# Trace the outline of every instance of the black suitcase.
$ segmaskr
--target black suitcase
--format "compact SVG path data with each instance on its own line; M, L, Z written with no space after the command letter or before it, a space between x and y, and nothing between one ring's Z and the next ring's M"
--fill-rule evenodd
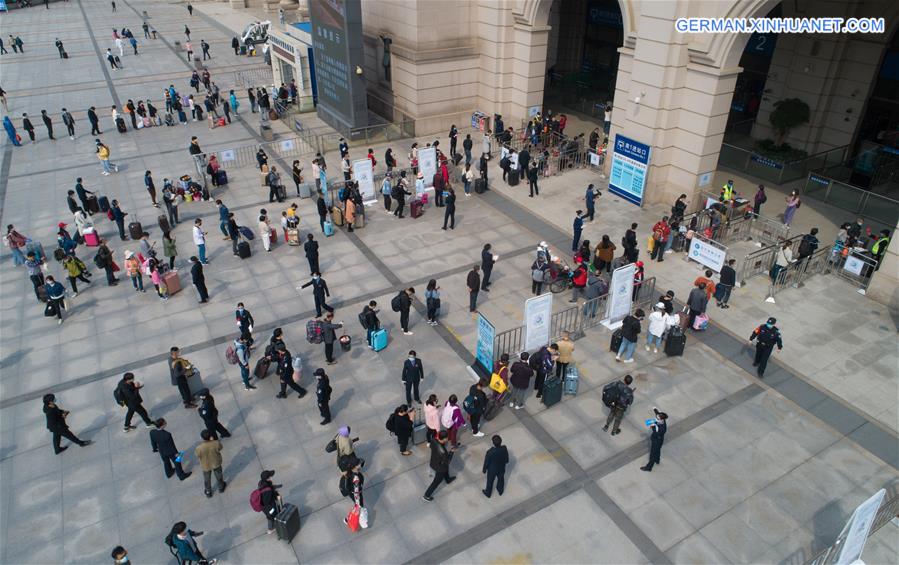
M479 194L484 193L487 188L487 184L485 179L481 178L476 178L474 184L475 192Z
M171 227L168 218L166 214L158 215L158 224L160 228L163 233L167 233L171 231Z
M108 212L110 209L110 203L108 197L104 196L100 196L98 199L99 210L104 213Z
M462 155L458 153L457 153L452 156L453 164L456 166L458 166L462 159Z
M238 245L238 254L241 259L245 259L251 257L251 251L249 243L245 241L241 241Z
M519 172L517 169L513 169L507 174L508 182L509 186L517 186L519 183Z
M68 53L64 51L62 54L62 58L64 59L68 59L69 57Z
M127 129L126 124L123 118L119 117L117 118L116 119L116 124L117 130L121 133L126 133Z
M545 406L549 407L557 403L561 400L563 392L563 380L554 376L545 380L543 389L542 400Z
M613 332L611 339L610 347L610 351L611 351L617 354L621 345L622 341L622 333L620 329L618 329Z
M258 379L264 379L268 376L269 368L270 370L271 361L266 357L261 357L257 362L254 368L254 376Z
M216 180L218 185L223 185L228 183L228 180L226 171L220 168L216 173Z
M131 222L128 227L130 236L132 240L137 240L141 239L143 232L142 226L140 222Z
M298 510L296 506L288 503L283 505L282 509L275 518L275 528L279 540L284 540L289 543L298 532L300 527L300 518Z
M670 330L665 342L664 350L667 356L681 356L684 350L686 341L686 337L682 329L678 326L674 326Z
M91 214L95 214L100 212L100 206L97 197L94 195L89 195L86 200L87 210L85 211Z
M489 421L493 420L497 415L501 412L504 405L505 395L501 395L498 399L489 398L487 406L484 412L484 420Z

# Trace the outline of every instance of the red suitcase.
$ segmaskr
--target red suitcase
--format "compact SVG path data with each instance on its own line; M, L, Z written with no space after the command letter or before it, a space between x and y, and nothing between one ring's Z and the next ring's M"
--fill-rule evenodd
M168 295L170 296L176 293L181 290L181 286L179 276L177 270L172 270L165 273L162 279L167 289Z
M416 199L411 202L410 206L411 218L417 218L422 215L423 211L422 200Z

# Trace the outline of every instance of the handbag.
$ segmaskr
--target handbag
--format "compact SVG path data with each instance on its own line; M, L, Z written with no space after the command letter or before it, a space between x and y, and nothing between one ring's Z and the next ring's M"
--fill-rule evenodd
M359 526L363 529L367 529L369 526L368 512L366 507L361 507L359 513Z
M354 506L349 513L345 519L346 526L353 532L357 532L360 528L360 515L361 511L359 506Z
M336 440L337 436L336 435L333 439L326 444L325 449L326 453L332 453L336 451L337 449L337 444Z
M504 393L507 389L506 383L498 373L493 373L490 382L489 387L496 392L500 394Z

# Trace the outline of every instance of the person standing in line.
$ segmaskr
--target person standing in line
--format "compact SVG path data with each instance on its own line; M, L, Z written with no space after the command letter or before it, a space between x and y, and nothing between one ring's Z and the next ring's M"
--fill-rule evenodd
M174 270L177 253L176 240L171 231L163 232L163 246L164 256L169 258L168 265L170 270Z
M536 375L534 383L534 387L536 392L536 398L542 398L546 378L553 374L554 370L554 365L558 358L558 349L557 344L553 343L548 346L543 347L530 358L530 367L534 370Z
M211 498L213 494L211 480L212 474L214 473L217 481L219 493L223 493L227 485L223 477L222 466L223 462L221 453L222 449L222 445L213 432L208 429L203 429L200 434L203 441L195 448L195 454L200 464L201 469L203 473L204 485L204 492L207 498Z
M496 258L492 251L492 245L488 243L483 246L481 257L482 259L481 267L483 274L482 281L480 289L486 292L489 292L490 280L489 281Z
M190 257L191 265L191 273L192 283L195 287L198 293L200 305L209 301L209 295L205 283L205 277L201 261L195 256Z
M203 231L202 226L202 219L198 217L195 221L192 232L194 242L198 249L199 261L204 265L208 264L206 257L206 238L207 232Z
M509 457L507 448L503 445L501 436L497 435L492 435L492 441L493 447L487 450L483 464L482 473L487 475L485 489L481 491L487 498L491 498L493 489L494 482L496 482L496 491L499 496L503 495L505 488L505 476L506 466L509 462Z
M180 356L180 349L174 345L170 350L169 369L170 367L170 380L172 385L178 388L185 409L192 409L197 407L193 400L191 391L187 382L187 378L193 374L194 368L188 361Z
M163 189L162 196L163 200L169 220L170 226L173 228L179 224L178 204L182 198L179 194L175 192L170 180L168 179L163 179Z
M751 334L749 340L750 344L757 339L753 367L757 367L757 374L759 378L763 378L767 363L775 344L780 352L783 346L780 330L776 326L776 319L773 317L769 317L765 324L758 326Z
M408 449L409 442L413 435L415 411L410 405L402 404L395 410L393 418L393 430L396 436L401 455L408 456L412 454Z
M415 293L414 287L410 287L398 293L400 319L400 323L403 334L408 336L414 334L409 329L409 318L412 302L412 298Z
M400 171L400 178L393 188L391 195L396 202L397 206L393 213L395 217L402 218L404 217L405 200L406 196L410 196L413 194L407 190L406 171Z
M443 426L447 431L449 435L449 441L452 447L456 449L459 445L458 438L458 430L466 424L463 416L461 407L458 404L458 399L456 395L452 394L444 405L441 415L441 422Z
M582 210L577 210L575 218L573 222L573 229L572 252L575 253L578 251L580 239L582 234L583 226Z
M81 440L72 433L66 421L69 412L59 408L55 402L55 394L49 393L43 396L43 409L46 419L46 427L53 435L53 446L55 454L60 454L68 448L68 446L60 446L61 438L65 438L81 447L89 446L93 442L89 440Z
M65 126L66 126L69 137L73 140L75 139L75 123L74 119L71 114L66 108L62 108L61 118Z
M435 475L431 483L422 497L424 501L431 502L434 500L432 495L441 482L452 483L456 477L449 476L449 466L454 450L447 450L446 446L448 435L447 431L440 431L434 436L430 442L430 447L431 453L429 466L434 471Z
M231 41L231 46L234 51L235 56L239 56L240 41L237 37L233 37Z
M671 230L668 220L668 216L664 216L661 220L654 225L652 229L653 249L650 258L659 262L664 260L665 249L670 236Z
M326 297L330 297L329 289L325 280L321 278L321 273L317 271L313 272L311 280L301 286L301 289L312 286L317 318L322 316L322 308L331 314L335 309L326 303Z
M559 378L564 378L568 367L572 360L572 355L575 348L574 342L570 338L570 333L567 331L563 331L561 339L556 344L559 351L559 357L556 366L556 376Z
M611 435L616 435L620 433L620 425L625 412L633 402L633 388L630 386L633 381L633 377L628 374L620 381L607 385L603 389L603 396L610 395L609 404L610 412L605 425L602 427L603 431L608 431L610 424L612 428Z
M0 55L4 54L8 54L8 50L5 47L2 38L0 38Z
M150 197L153 207L159 208L157 201L157 195L154 181L153 180L151 171L147 170L144 176L144 180L145 186Z
M313 234L309 233L303 247L310 269L310 275L314 276L316 272L320 273L319 260L319 246L318 242L314 240Z
M697 316L706 312L708 301L708 297L706 289L706 284L703 282L698 282L688 296L686 305L689 311L688 327L692 328Z
M616 356L616 362L632 363L634 361L633 356L638 340L638 336L641 331L641 323L645 315L643 310L638 308L633 314L625 317L621 330L622 341Z
M135 55L139 55L138 48L137 49L138 44L137 39L132 36L130 37L129 38L129 42L133 50L133 54Z
M791 223L796 212L801 205L801 201L798 194L794 189L790 195L786 197L786 207L783 216L783 221L784 225L789 226Z
M143 400L140 394L140 389L143 388L143 384L136 381L133 373L128 372L123 375L123 379L118 383L115 396L119 401L122 406L127 408L123 429L127 433L137 428L131 424L134 413L138 414L144 422L147 429L152 429L156 427L143 406Z
M467 276L467 285L469 292L469 313L477 313L477 299L478 293L481 287L481 279L479 273L479 266L475 264Z
M444 205L446 208L445 212L443 230L447 230L447 222L449 221L451 230L454 230L456 205L456 196L453 187L446 187L445 192L446 190L447 195L444 199Z
M530 164L532 165L527 169L527 177L529 184L529 188L530 192L529 197L533 198L535 195L539 196L539 188L537 183L539 176L539 171L536 160Z
M27 113L23 113L22 124L22 128L27 132L32 143L35 143L35 129Z
M630 229L625 231L625 235L622 240L622 244L625 258L629 263L636 262L639 255L638 244L636 236L636 231L638 227L638 223L632 223Z
M382 182L380 191L383 197L384 207L388 215L391 214L392 201L391 194L393 190L391 182L393 172L387 172Z
M46 110L42 109L41 112L41 116L47 130L49 139L51 140L55 140L53 134L53 130L52 121Z
M231 434L220 422L218 418L219 413L215 405L215 401L208 388L203 388L195 394L201 401L200 405L198 409L198 413L203 421L206 429L210 434L213 439L218 440L220 433L222 438L230 438Z
M729 308L728 302L736 281L736 272L733 266L735 263L735 259L729 259L722 268L719 274L719 281L715 288L715 297L717 306L724 309Z
M114 1L111 2L112 12L116 12L117 11L116 6L116 2Z
M105 239L100 239L100 243L96 257L99 258L99 262L98 266L105 271L108 286L114 286L118 284L118 280L115 274L115 265L113 257L113 253L109 248Z
M331 421L331 415L329 403L331 397L332 389L329 382L329 378L323 368L317 368L313 374L317 378L316 389L316 394L317 404L319 408L322 419L319 425L328 425Z
M372 300L368 305L364 307L362 312L360 315L363 326L366 330L366 339L368 347L373 349L372 339L372 335L380 329L380 322L377 316L378 310L376 301Z
M150 441L153 453L159 453L163 463L166 477L169 478L176 474L181 481L187 479L193 473L184 471L181 464L181 454L178 450L170 433L165 428L167 424L165 418L160 418L155 421L156 428L150 432Z
M440 298L440 288L437 284L436 279L431 279L428 283L425 293L425 299L427 310L427 320L429 325L436 326L439 324L438 319L441 305Z
M438 405L438 397L434 394L430 394L423 408L426 427L426 433L427 441L429 442L437 435L441 428L439 408Z
M468 166L471 164L472 158L473 141L470 134L466 134L466 137L463 141L463 148L465 159L465 165ZM466 171L471 170L467 166Z
M483 437L484 433L480 431L480 420L487 406L487 397L484 388L488 386L488 381L482 378L477 382L470 386L468 394L473 400L469 414L469 424L470 422L473 437Z
M422 361L418 358L415 350L410 350L407 358L404 362L402 372L402 380L405 386L406 398L406 404L412 406L413 395L415 402L421 404L419 389L419 384L425 377Z
M328 365L332 365L336 364L333 354L335 341L337 341L336 330L343 327L343 322L333 323L334 316L333 311L329 311L325 316L325 318L321 325L322 329L322 338L324 345L326 362Z
M126 241L129 239L125 232L125 226L124 224L125 218L128 214L122 211L119 203L117 199L113 199L111 202L110 211L114 222L115 222L119 232L119 236L122 241Z
M758 189L754 197L753 217L758 218L761 214L762 205L767 201L767 197L764 185L758 184Z
M667 422L668 416L665 412L660 412L657 408L653 407L655 418L650 425L651 430L650 443L650 456L649 461L646 465L641 467L642 471L651 472L654 464L660 464L660 455L662 446L664 442L664 437L667 431Z
M533 374L533 369L528 365L529 355L527 351L520 353L520 360L513 363L510 369L510 382L512 389L510 403L510 408L520 409L524 407L530 386L530 379Z

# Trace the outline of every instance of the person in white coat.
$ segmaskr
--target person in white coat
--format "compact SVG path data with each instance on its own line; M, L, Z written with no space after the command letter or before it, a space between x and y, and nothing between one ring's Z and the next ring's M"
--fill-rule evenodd
M272 243L271 236L271 227L266 215L259 215L259 222L258 226L264 249L268 252L271 252L271 247Z
M662 344L662 340L663 336L668 329L679 322L676 314L670 316L665 313L665 308L664 304L660 302L654 306L653 311L648 318L648 326L647 339L645 347L646 351L650 351L650 346L654 347L653 352L658 354L658 349Z
M90 217L86 214L82 208L78 208L74 214L73 222L80 236L83 238L86 228L93 228L94 225Z
M123 41L120 36L115 39L116 48L117 47L120 54L119 57L123 57L124 55L124 45Z

